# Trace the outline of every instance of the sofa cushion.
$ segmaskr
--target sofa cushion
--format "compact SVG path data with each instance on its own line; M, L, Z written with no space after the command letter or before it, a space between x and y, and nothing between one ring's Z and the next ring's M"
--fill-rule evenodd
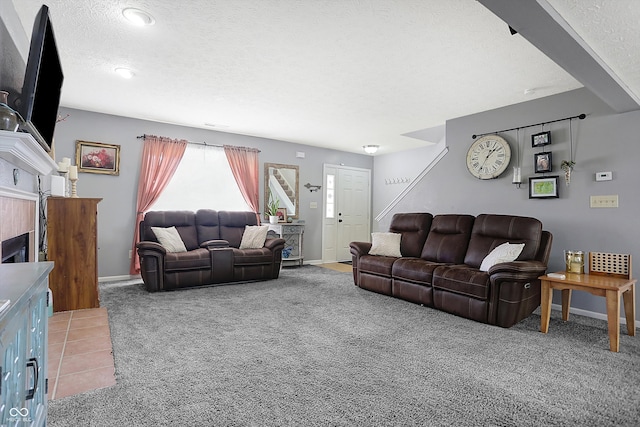
M515 261L524 247L524 243L518 244L511 244L506 242L493 249L483 260L479 269L486 272L495 264Z
M146 213L144 218L143 233L140 240L147 240L159 242L149 227L169 227L174 226L177 230L185 246L188 251L199 248L199 243L195 223L195 213L191 211L151 211Z
M472 215L445 214L443 215L436 215L433 219L430 230L420 256L423 259L435 262L458 264L463 262L469 240L475 219Z
M488 297L490 281L488 273L479 270L465 265L449 265L447 266L440 266L435 269L433 273L433 287L439 289L477 299L486 300Z
M388 277L391 277L392 271L392 264L399 258L393 257L379 256L365 255L360 258L358 265L361 272L371 273Z
M400 249L403 256L414 257L419 257L430 229L433 216L429 213L396 213L392 218L388 232L396 233L400 233L402 236Z
M240 245L239 244L239 249L258 249L263 247L267 236L268 230L268 225L260 226L250 226L246 225L245 228Z
M419 258L414 258L406 257L399 259L393 263L392 270L392 275L394 278L431 286L434 270L443 264L426 260Z
M220 239L228 241L231 247L239 248L244 232L245 226L250 225L257 225L257 219L256 214L252 212L236 211L219 211L218 214L220 230Z
M196 249L187 252L179 253L167 253L164 259L165 267L165 271L169 272L170 271L191 270L198 269L211 269L211 264L209 252L207 249Z
M472 267L479 268L484 258L496 247L505 242L516 243L524 243L525 245L517 260L531 260L535 259L540 243L542 232L542 223L535 218L507 215L483 214L476 217L465 257L464 264Z
M210 209L200 209L195 214L195 220L198 239L200 244L207 241L220 239L220 229L218 219L218 212Z
M272 264L274 259L273 252L266 248L263 247L258 249L239 249L233 248L234 260L234 266L244 265L267 264Z
M167 252L172 252L177 253L182 252L186 252L187 250L176 228L172 226L173 227L151 227L151 229L155 235L159 243L164 247Z
M393 233L375 232L371 233L372 239L372 245L369 254L374 255L396 257L401 257L402 255L400 249L401 239L402 235L398 233Z

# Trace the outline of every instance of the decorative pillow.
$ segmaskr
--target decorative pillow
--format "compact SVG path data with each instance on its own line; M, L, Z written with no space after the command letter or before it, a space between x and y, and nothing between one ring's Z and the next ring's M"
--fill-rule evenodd
M515 261L522 251L524 247L524 243L520 244L511 244L506 242L493 249L483 260L480 267L480 271L487 271L494 265L499 263Z
M168 228L156 227L151 227L151 229L155 235L161 245L169 252L188 252L176 228L173 226Z
M240 249L258 249L263 247L267 236L268 228L267 224L260 226L245 226L245 228L239 248Z
M396 257L401 257L400 247L401 239L401 234L388 232L375 232L371 233L372 239L372 246L368 253L371 255L376 255Z

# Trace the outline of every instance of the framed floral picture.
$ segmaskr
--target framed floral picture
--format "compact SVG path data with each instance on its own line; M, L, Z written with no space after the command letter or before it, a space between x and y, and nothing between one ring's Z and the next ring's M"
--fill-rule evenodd
M119 175L120 145L109 144L94 142L82 141L78 140L76 143L76 164L80 172L115 175Z
M285 208L278 208L277 211L278 222L286 222L287 220L287 209Z
M558 176L550 176L548 177L543 177L539 178L535 177L529 177L529 199L538 198L559 198L558 187Z

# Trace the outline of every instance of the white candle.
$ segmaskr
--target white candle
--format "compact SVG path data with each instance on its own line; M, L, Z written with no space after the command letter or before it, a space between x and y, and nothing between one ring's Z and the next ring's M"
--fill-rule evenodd
M62 159L62 163L64 163L67 167L70 166L70 158L66 157L63 157Z
M69 179L78 179L78 172L77 167L76 165L72 165L70 166L69 167Z
M67 172L69 166L63 162L59 162L58 165L58 171L61 172Z

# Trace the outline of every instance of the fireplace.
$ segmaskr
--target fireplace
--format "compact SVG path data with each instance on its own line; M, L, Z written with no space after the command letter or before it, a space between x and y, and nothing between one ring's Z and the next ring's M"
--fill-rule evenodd
M29 233L24 233L24 234L2 241L1 247L2 263L10 263L29 262Z

